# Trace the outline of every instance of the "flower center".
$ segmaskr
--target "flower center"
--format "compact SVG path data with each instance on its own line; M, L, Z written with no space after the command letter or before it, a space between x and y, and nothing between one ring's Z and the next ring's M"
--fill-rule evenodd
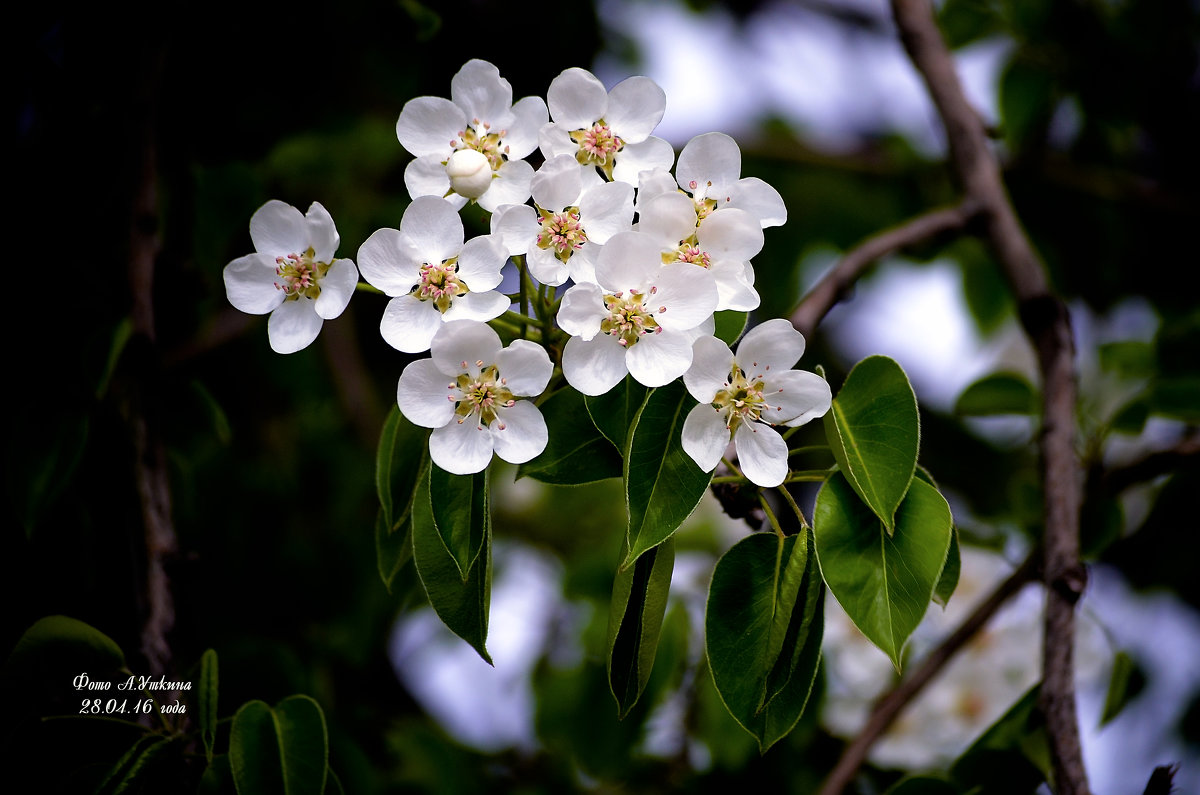
M676 250L665 252L662 256L663 265L675 262L684 262L708 269L712 266L711 256L700 247L693 237L687 241L683 241Z
M758 421L764 409L769 408L763 393L764 384L761 378L748 379L735 362L726 387L718 391L712 402L713 407L726 416L726 427L733 432L743 422Z
M454 150L470 149L479 152L485 156L489 163L492 171L498 171L505 161L509 150L508 146L501 146L503 137L507 134L506 130L495 132L490 132L490 123L481 123L479 119L473 119L470 126L458 132L458 138L451 140L450 144Z
M544 210L539 213L538 222L541 228L537 236L537 245L543 249L553 249L556 257L563 262L567 262L574 251L581 248L588 239L585 231L580 223L580 214L577 207L568 207L562 212L553 214Z
M569 134L579 148L575 156L580 165L593 165L601 167L610 181L612 172L612 156L623 148L624 142L612 132L611 128L601 119L594 123L590 128L577 130Z
M645 306L645 295L630 290L626 298L622 292L604 296L604 303L610 315L601 321L601 332L617 338L621 345L627 348L635 343L643 336L650 333L660 333L662 329L655 320L652 311ZM659 306L657 312L666 312L666 306ZM658 288L651 287L650 294L654 294Z
M319 282L326 274L330 267L329 263L315 261L315 250L310 247L302 254L290 254L276 258L276 272L281 280L275 282L275 288L285 291L285 301L296 300L302 297L313 299L319 298L321 290Z
M413 294L421 301L432 301L440 312L445 313L450 307L455 297L469 292L468 286L457 277L457 269L456 258L452 258L437 264L423 264L420 269L420 283L413 288Z
M449 384L450 393L449 399L456 402L455 412L459 425L474 416L480 428L490 426L497 418L497 410L515 405L516 400L506 385L506 380L499 375L498 368L494 365L484 366L481 359L474 364L481 368L478 376L465 372L459 375L454 383ZM497 430L505 430L505 425L501 423ZM462 362L464 369L468 366L468 362Z
M707 182L702 187L695 180L691 180L688 186L696 210L698 223L702 221L716 209L718 200L707 197L707 192L712 186L712 182ZM726 201L730 201L727 197Z

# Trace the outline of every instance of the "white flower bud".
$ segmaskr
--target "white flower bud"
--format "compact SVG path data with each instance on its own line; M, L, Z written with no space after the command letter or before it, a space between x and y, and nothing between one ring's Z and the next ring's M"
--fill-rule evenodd
M485 155L473 149L463 149L453 152L447 161L446 169L453 191L461 196L471 199L476 199L483 195L491 184L492 176L491 165Z

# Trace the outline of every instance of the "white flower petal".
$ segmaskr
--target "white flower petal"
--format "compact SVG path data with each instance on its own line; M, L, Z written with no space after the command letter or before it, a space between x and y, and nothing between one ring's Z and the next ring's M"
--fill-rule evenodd
M410 162L405 170L404 181L410 196L414 199L424 196L439 198L450 204L455 209L461 208L467 200L457 194L449 193L451 189L450 180L443 162L449 155L432 155L420 157Z
M595 265L598 254L603 248L601 244L588 242L570 257L567 264L569 271L570 279L577 284L587 282L596 284Z
M436 156L440 160L444 160L454 148L452 143L465 128L468 119L463 110L450 100L440 97L423 96L409 100L402 109L396 125L397 138L404 148L417 157Z
M226 266L223 272L223 277L229 302L238 310L251 314L265 314L272 311L284 301L285 295L282 290L275 286L279 278L275 259L269 255L256 253L235 259Z
M692 363L692 341L685 334L665 332L644 335L630 347L626 355L626 364L630 373L638 382L650 387L662 386L683 375Z
M582 168L572 155L560 155L546 160L533 176L531 187L532 197L539 208L553 212L558 212L569 206L576 205L579 201L582 188Z
M501 271L507 259L502 240L491 235L481 235L471 239L463 246L458 257L456 274L458 279L465 283L471 292L484 292L499 286L502 280Z
M338 247L340 239L333 220L327 210L318 202L313 202L306 213L305 218L308 246L314 250L314 259L319 262L331 262Z
M438 428L450 422L455 415L455 403L451 387L454 383L454 377L440 370L432 360L423 358L407 364L400 377L397 386L397 402L402 414L412 423L421 427Z
M682 378L691 396L703 404L711 403L718 391L728 385L734 359L733 354L724 342L712 336L704 336L694 341L692 364Z
M608 93L599 79L585 69L573 67L561 72L551 83L547 92L547 102L549 114L555 123L563 126L568 131L590 127L597 120L603 117L608 109Z
M436 465L450 473L460 475L472 474L482 471L491 461L493 449L492 435L490 430L478 424L478 416L474 415L466 418L456 418L441 427L434 430L429 439L429 446L431 458Z
M617 84L608 95L608 108L604 118L610 127L627 145L642 142L650 135L661 120L666 108L666 93L651 79L644 76L633 76Z
M606 393L620 382L628 372L626 361L626 350L610 335L599 335L589 340L573 336L564 347L562 361L563 373L569 384L581 393L594 396Z
M507 387L514 395L535 397L545 390L553 373L553 364L544 348L527 340L516 340L495 356L495 363Z
M665 193L677 193L677 184L674 177L670 173L668 169L659 167L642 171L638 176L636 205L638 210L652 197Z
M284 354L296 352L306 347L313 342L320 332L323 321L316 313L311 299L301 298L294 301L286 301L278 306L271 314L268 321L268 334L271 348L278 353Z
M788 476L788 448L786 442L779 433L769 426L756 422L742 423L733 434L739 465L743 473L751 482L763 487L772 487L780 485Z
M400 226L400 245L411 252L411 259L418 263L437 264L458 255L463 247L464 234L462 221L455 208L442 199L430 196L419 196L404 211Z
M359 248L357 257L360 271L367 282L392 297L407 295L420 281L420 265L410 247L406 246L399 230L385 228L375 231Z
M546 160L563 155L568 155L573 158L579 147L570 137L571 127L551 122L542 126L538 134L538 146Z
M504 251L510 256L525 255L531 247L536 247L534 243L539 230L536 211L527 204L501 205L492 216L490 229L492 234L500 239Z
M701 222L697 231L697 239L703 249L715 258L735 260L741 262L750 260L760 252L764 243L764 236L757 218L743 210L728 207L711 213Z
M612 182L599 185L588 189L580 198L578 204L580 210L581 220L590 242L603 245L615 234L625 231L630 231L633 220L634 209L633 205L634 191L632 186L623 182Z
M760 305L761 300L750 279L753 273L748 263L740 263L732 261L718 261L709 269L717 288L719 297L717 310L753 311Z
M646 287L663 271L660 248L652 237L632 231L615 234L604 244L596 263L596 275L598 283L607 291L612 293Z
M666 312L654 312L654 319L665 329L679 331L695 328L710 317L716 308L719 298L712 275L707 269L687 263L678 263L660 267L652 282L656 290L655 295L647 297L647 305L658 304L667 308Z
M643 171L659 169L670 169L674 162L674 151L670 143L658 137L651 136L640 142L626 145L614 157L613 179L628 183L635 186L639 184L640 176Z
M411 353L418 353L428 350L436 333L442 325L442 314L429 302L422 301L411 295L402 295L392 299L385 308L380 324L381 335L388 344L400 351Z
M358 280L358 270L350 259L338 259L333 262L325 276L320 282L321 293L314 303L314 309L321 318L328 320L338 317L346 308L355 290Z
M695 205L691 199L678 191L660 194L641 203L639 211L638 231L643 234L649 234L665 250L677 248L682 241L696 234L697 216Z
M466 372L476 375L482 369L476 362L483 361L483 367L493 364L503 345L497 333L485 323L471 320L446 320L433 339L430 349L431 358L442 373L453 374Z
M543 249L532 243L527 258L527 266L530 272L538 282L546 285L557 286L565 283L571 275L571 270L567 264L558 259L552 248ZM580 252L575 252L569 259L573 260L579 256Z
M510 463L519 464L530 460L538 455L544 450L548 440L548 430L544 419L539 410L530 401L520 400L510 407L497 409L497 417L490 426L491 437L496 455Z
M498 69L491 63L478 59L471 59L453 77L451 83L451 101L463 110L468 121L490 122L493 126L506 122L512 103L512 88L508 81L501 77Z
M453 320L470 320L480 322L484 322L497 318L510 308L511 303L506 295L493 291L485 292L471 292L456 297L443 316L446 322Z
M533 166L522 160L506 161L494 174L491 185L483 195L478 198L477 203L485 210L492 212L503 204L522 204L529 198L531 181L534 173Z
M827 381L815 373L804 371L790 370L775 376L766 384L772 389L782 389L782 392L764 395L769 403L779 407L779 412L771 411L769 414L788 417L784 424L790 426L800 426L827 413L831 405L831 390ZM768 417L765 411L762 417L778 424L778 421Z
M540 129L549 122L548 111L545 101L539 97L524 97L512 107L512 121L508 126L501 143L507 148L507 155L510 160L522 160L538 147Z
M714 470L721 460L730 442L731 434L726 424L723 414L708 403L702 402L691 410L685 420L681 434L681 443L684 450L693 460L702 471L708 472Z
M702 189L704 195L711 198L719 196L722 200L741 176L741 155L736 141L725 133L713 132L696 136L687 143L680 154L676 171L679 186L693 194ZM711 182L711 188L706 186Z
M737 362L748 377L759 377L790 370L801 357L805 349L805 341L803 335L793 327L787 319L776 318L767 321L749 330L737 346Z
M270 200L255 212L250 221L250 233L256 252L274 257L296 254L303 254L309 246L309 228L306 219L295 207L278 200Z
M739 180L730 190L730 200L727 206L743 209L758 219L763 228L783 225L787 218L786 206L777 190L761 179L751 177Z
M574 338L581 338L585 341L591 340L599 331L602 320L608 316L603 300L603 292L599 285L585 282L573 284L564 295L557 314L557 322L560 327Z

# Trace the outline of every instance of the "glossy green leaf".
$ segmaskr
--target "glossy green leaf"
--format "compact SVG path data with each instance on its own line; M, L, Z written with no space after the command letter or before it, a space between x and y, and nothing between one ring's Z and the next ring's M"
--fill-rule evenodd
M147 734L139 738L132 747L128 749L107 773L105 777L93 791L95 795L120 795L127 792L142 790L142 783L138 779L147 773L155 761L171 744L171 738L160 734Z
M124 667L125 659L122 650L110 637L84 622L62 615L40 618L19 639L4 666L5 677L16 681L35 676L48 669L67 668L90 675L93 681L103 681L107 675Z
M428 441L429 430L412 424L400 412L398 406L393 405L381 431L376 457L376 487L386 526L391 530L396 530L410 509L412 498L423 467L428 456Z
M955 413L961 416L987 416L1017 414L1029 415L1038 413L1039 407L1038 398L1033 386L1023 376L1013 373L995 373L979 379L966 388L956 401Z
M650 391L650 390L627 375L624 380L606 393L598 396L586 396L584 400L587 411L597 429L623 455L627 448L629 432Z
M227 753L214 756L205 769L198 784L196 795L222 795L236 790Z
M1038 707L1039 687L1035 686L977 739L952 766L950 772L952 780L963 790L980 795L1010 795L1014 793L1031 793L1050 776L1050 758L1044 718Z
M674 561L674 542L670 538L637 559L634 565L618 570L614 584L608 621L607 666L609 685L618 706L619 717L624 718L637 702L649 680L656 654L668 597ZM623 547L620 560L625 560L627 551Z
M1117 716L1131 700L1139 694L1144 687L1145 679L1132 656L1128 652L1121 650L1114 657L1112 671L1099 726L1103 727Z
M305 695L293 695L282 700L273 708L258 700L247 702L236 712L231 729L229 759L238 795L323 795L328 765L328 736L323 712L315 700Z
M214 756L213 749L216 737L218 717L218 658L215 650L209 648L201 656L198 689L198 720L201 737L205 750L207 763L211 765Z
M411 510L397 528L389 528L382 507L377 513L375 525L375 534L377 569L384 584L390 593L396 576L411 557L412 551L411 539L412 519Z
M817 553L825 582L855 625L899 667L903 646L924 615L947 560L952 534L952 517L946 501L936 489L920 479L914 479L908 494L897 512L896 530L889 537L875 515L858 499L841 472L830 477L817 495L813 524Z
M596 427L589 417L584 396L575 389L565 388L554 394L539 406L547 425L549 434L546 448L537 457L519 466L516 478L527 477L552 485L579 485L621 476L623 465L619 452Z
M707 489L713 474L703 472L682 448L681 435L684 420L695 403L680 380L653 390L635 419L626 454L624 480L629 523L627 535L629 554L622 566L628 566L642 554L670 537L694 510Z
M715 328L713 335L728 345L732 347L745 330L749 317L749 313L733 310L724 310L714 313Z
M942 607L946 607L958 585L961 573L961 553L957 530L952 528L950 546L946 560L934 591L933 601Z
M707 656L716 688L730 715L757 740L762 753L791 731L804 711L815 678L823 629L823 588L807 535L782 538L762 532L743 539L724 554L715 567L708 595L705 623Z
M881 520L889 533L893 532L895 512L908 489L915 470L919 443L919 421L915 395L904 371L894 360L883 356L871 356L862 360L852 369L824 419L826 435L835 458L852 488Z
M490 522L485 522L479 551L468 570L465 580L461 575L458 563L450 553L435 523L430 497L430 480L422 478L414 502L412 539L414 564L432 607L446 626L466 641L491 665L491 660L486 648L492 567L490 543ZM446 496L439 494L438 499L443 500Z
M460 578L465 582L490 530L490 515L488 503L488 469L471 475L457 475L446 472L432 463L429 468L429 494L434 497L431 502L433 519L438 535L457 567Z

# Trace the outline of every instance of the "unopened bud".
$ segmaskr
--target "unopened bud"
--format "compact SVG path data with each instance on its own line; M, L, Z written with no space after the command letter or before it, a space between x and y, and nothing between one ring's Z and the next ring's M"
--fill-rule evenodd
M446 169L453 191L461 196L472 199L482 196L491 184L492 172L490 163L482 153L472 149L463 149L453 153L447 161Z

